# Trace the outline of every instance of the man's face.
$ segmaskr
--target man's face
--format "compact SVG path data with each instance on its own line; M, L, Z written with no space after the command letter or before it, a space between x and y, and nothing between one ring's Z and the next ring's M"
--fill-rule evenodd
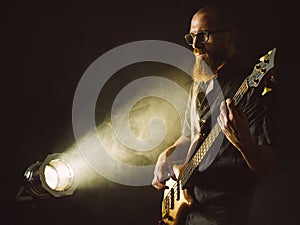
M228 59L229 55L229 47L230 45L228 32L224 31L224 32L209 33L216 31L224 30L225 28L220 26L216 16L212 13L198 13L194 15L191 21L190 29L190 33L195 35L202 31L208 31L209 35L208 34L208 39L205 43L201 43L199 36L194 37L192 46L196 57L199 62L199 58L203 59L211 69L212 71L216 72L219 67Z

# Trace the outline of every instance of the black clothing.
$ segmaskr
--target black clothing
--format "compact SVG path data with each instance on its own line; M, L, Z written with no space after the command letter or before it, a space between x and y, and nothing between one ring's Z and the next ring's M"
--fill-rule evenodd
M251 203L252 190L255 184L257 178L255 173L251 171L240 153L227 139L223 134L224 138L218 153L213 162L203 171L195 171L189 186L190 191L195 200L195 204L191 207L187 222L188 225L193 225L197 224L206 225L244 225L247 218L247 214ZM232 98L245 79L250 73L252 68L244 67L240 62L238 56L234 56L223 66L214 80L213 89L206 95L204 94L205 90L203 83L194 82L192 86L190 96L188 101L183 135L192 139L193 133L197 132L197 127L194 123L201 123L198 121L206 121L205 124L211 127L216 123L216 118L219 114L219 110L220 102L228 97ZM249 88L237 106L245 113L248 120L251 132L258 144L270 145L271 141L269 127L268 106L259 86L258 88ZM191 118L192 114L189 112L194 109L197 113L197 121ZM196 103L194 101L193 95L197 95Z

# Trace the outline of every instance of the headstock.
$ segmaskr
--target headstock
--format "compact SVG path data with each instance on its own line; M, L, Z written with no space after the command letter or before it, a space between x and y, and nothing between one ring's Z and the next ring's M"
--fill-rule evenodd
M267 77L270 77L271 81L275 79L274 76L269 72L275 68L276 61L275 60L277 49L275 48L274 48L268 52L268 53L261 57L259 62L255 65L253 70L251 74L247 77L247 82L249 87L257 87L261 82L261 81ZM266 90L267 92L269 91L265 89L264 93Z

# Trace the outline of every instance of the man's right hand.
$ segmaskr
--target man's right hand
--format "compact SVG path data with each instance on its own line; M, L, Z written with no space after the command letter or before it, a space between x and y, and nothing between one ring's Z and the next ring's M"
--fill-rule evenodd
M168 188L165 184L168 179L172 178L173 180L177 180L177 178L174 172L173 165L177 165L179 168L180 166L179 165L183 165L186 159L187 152L189 148L190 143L190 139L183 136L181 136L175 143L175 144L169 147L159 155L154 171L154 177L152 181L152 186L159 190L166 189Z
M165 185L165 181L171 178L175 180L176 180L176 175L175 177L174 171L172 167L172 163L168 157L170 154L171 151L172 153L175 147L175 146L166 150L160 154L155 167L154 173L154 177L152 181L152 186L159 190L167 189L169 187Z

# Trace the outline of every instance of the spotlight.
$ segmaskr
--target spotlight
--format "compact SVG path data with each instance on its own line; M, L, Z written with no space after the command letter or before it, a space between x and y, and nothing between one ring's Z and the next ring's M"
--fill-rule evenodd
M75 177L75 173L67 159L66 154L58 153L48 155L44 161L42 162L37 161L29 166L24 173L23 178L24 185L20 189L17 195L17 201L24 201L31 200L34 198L42 199L44 198L48 198L52 196L57 197L68 195L72 195L76 188L78 183Z

